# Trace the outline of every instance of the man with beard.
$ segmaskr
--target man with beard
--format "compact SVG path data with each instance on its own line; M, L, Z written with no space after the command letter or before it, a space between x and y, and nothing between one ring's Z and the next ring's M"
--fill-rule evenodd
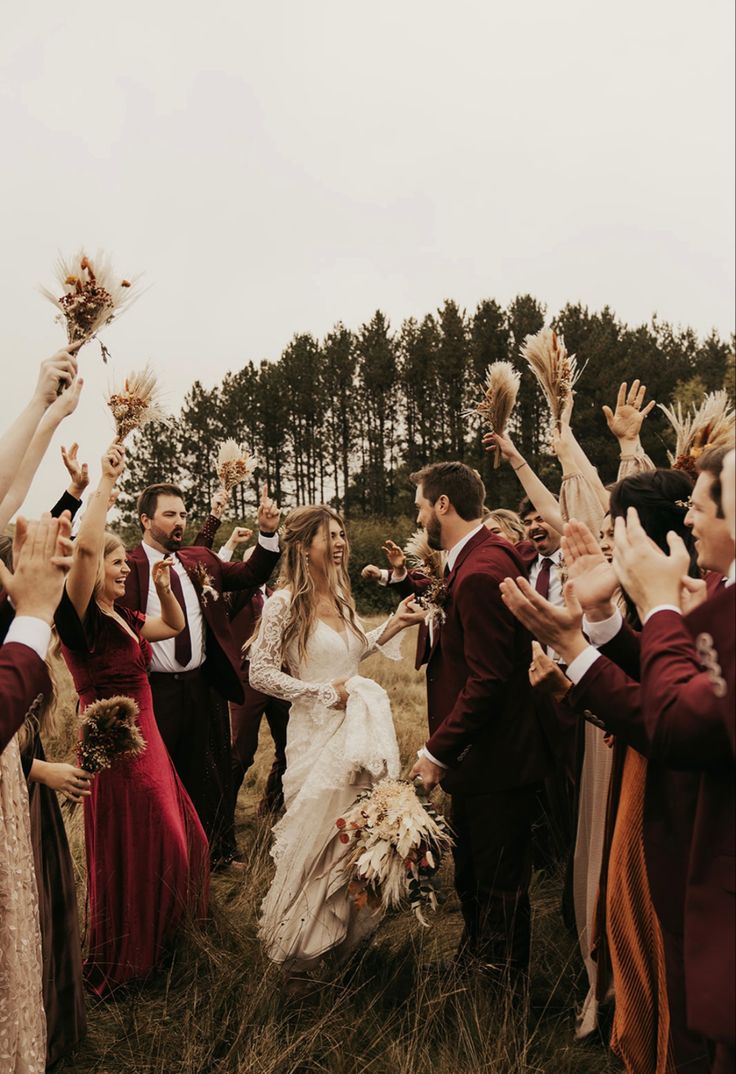
M213 867L227 864L234 858L234 834L232 829L229 701L243 702L239 655L231 634L223 591L253 589L268 580L279 556L278 534L279 511L264 489L258 511L259 542L253 555L247 563L225 563L203 546L182 547L187 514L182 491L175 485L159 484L146 488L138 499L138 513L143 536L142 542L128 554L129 572L123 604L152 617L159 614L157 593L150 581L154 562L172 555L171 586L185 613L186 627L176 638L152 644L150 678L157 724L178 773L195 806L209 840Z
M523 575L527 572L513 545L490 532L481 522L485 490L478 473L458 461L429 465L413 475L419 525L425 528L431 547L447 550L443 612L432 621L425 651L430 735L410 776L420 777L429 793L439 782L452 797L452 823L455 835L455 884L461 903L465 927L455 963L463 971L475 964L490 981L521 983L528 970L530 942L530 910L528 887L531 871L531 828L538 786L548 769L548 757L535 712L527 671L531 654L531 637L505 609L498 587L508 569Z
M545 521L529 499L524 498L519 507L519 511L528 541L532 542L538 554L529 567L529 581L533 588L554 605L562 606L561 543L561 534Z

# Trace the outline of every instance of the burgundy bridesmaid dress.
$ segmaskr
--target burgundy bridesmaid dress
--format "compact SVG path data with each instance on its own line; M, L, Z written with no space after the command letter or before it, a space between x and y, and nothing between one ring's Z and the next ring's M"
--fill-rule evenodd
M183 919L205 915L207 902L209 859L207 838L190 799L178 777L157 728L147 674L151 648L140 635L146 616L118 605L116 610L130 630L102 612L92 599L83 624L65 592L55 617L63 654L78 693L82 711L94 701L117 695L133 697L139 707L138 724L147 748L137 757L119 759L93 779L91 796L84 801L84 813L88 884L88 951L83 968L86 987L103 997L125 983L147 977L161 964Z

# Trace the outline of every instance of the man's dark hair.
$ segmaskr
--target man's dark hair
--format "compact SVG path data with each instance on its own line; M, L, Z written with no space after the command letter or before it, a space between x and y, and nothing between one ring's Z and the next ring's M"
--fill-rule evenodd
M518 508L518 513L522 520L523 520L525 516L531 513L537 514L539 513L533 503L528 497L524 497L520 502Z
M709 489L709 494L717 507L716 518L724 519L721 497L722 493L721 472L724 460L730 449L729 447L716 447L704 451L695 462L695 467L698 474L705 473L711 475L713 479Z
M155 513L159 496L164 495L179 497L184 501L184 495L182 491L179 487L172 484L161 483L148 486L139 496L137 504L137 511L139 522L144 514L150 519ZM143 530L142 523L140 528Z
M464 520L468 521L481 518L486 492L479 473L460 461L432 463L409 476L415 486L421 486L424 496L433 506L442 494L447 496L458 515Z

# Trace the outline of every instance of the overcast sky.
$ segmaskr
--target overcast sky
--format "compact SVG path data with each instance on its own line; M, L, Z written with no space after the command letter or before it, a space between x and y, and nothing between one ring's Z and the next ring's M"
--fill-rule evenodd
M406 315L422 316L450 296L469 311L485 296L507 303L518 292L532 292L554 312L567 301L610 306L628 323L660 318L730 334L734 326L734 0L626 0L604 5L581 0L374 0L369 4L346 0L243 0L196 5L166 0L127 0L120 4L39 0L23 7L1 0L0 111L2 146L0 301L7 423L31 393L38 363L66 338L36 285L51 282L56 253L103 247L124 276L142 272L149 290L104 336L120 374L153 360L174 409L197 376L208 386L247 360L276 357L295 331L324 334L338 318L356 328L380 306L396 327ZM77 438L94 467L112 431L102 398L110 377L94 344L83 351L84 399L56 442ZM25 507L32 514L51 504L66 475L53 446Z

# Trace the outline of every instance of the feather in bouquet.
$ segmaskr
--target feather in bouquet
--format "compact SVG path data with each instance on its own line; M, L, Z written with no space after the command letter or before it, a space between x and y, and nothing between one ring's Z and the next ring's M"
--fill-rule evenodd
M229 493L234 487L248 479L254 471L256 466L256 460L250 454L245 447L240 447L234 439L228 439L221 446L218 453L217 466L217 473L223 490Z
M550 328L544 328L534 335L527 335L520 349L521 356L525 359L536 378L548 402L552 419L557 429L560 429L561 416L572 394L575 385L583 370L578 368L575 355L568 355L563 338Z
M137 703L130 697L120 695L99 700L87 706L82 716L78 752L79 767L93 774L110 767L117 758L138 756L146 749L146 743L136 721L139 710ZM68 800L66 804L69 812L73 812L76 803Z
M116 431L116 440L121 444L132 431L139 429L152 422L168 423L170 419L161 405L161 392L156 375L147 364L143 371L131 373L125 380L123 390L109 394L107 402L115 421Z
M349 892L358 906L371 905L388 910L408 901L418 920L427 927L422 910L437 908L437 889L434 880L444 853L453 843L447 822L432 806L421 789L406 781L386 778L359 797L349 811L336 822L341 842L353 845L346 864L350 874Z
M520 383L520 374L509 361L498 361L488 366L483 389L483 397L479 403L468 411L468 416L480 415L485 426L491 431L503 435L516 402ZM500 467L501 454L497 445L494 451L494 468Z
M724 390L707 394L699 406L692 405L689 413L684 413L680 401L672 408L659 404L676 432L676 443L674 455L668 451L671 467L688 472L692 477L696 476L696 460L706 450L717 447L733 447L736 428L734 411Z
M73 258L59 258L56 268L58 288L54 291L41 287L41 293L53 303L60 312L56 319L65 324L68 343L91 340L100 330L123 312L137 297L136 280L119 279L113 272L109 259L103 253L98 253L94 261L81 249ZM107 362L108 350L100 341L103 359Z
M432 622L443 623L446 617L445 608L449 594L444 578L442 554L430 547L425 530L417 530L405 544L404 550L409 568L423 574L431 581L416 597L415 602L425 610L425 619L428 625Z

